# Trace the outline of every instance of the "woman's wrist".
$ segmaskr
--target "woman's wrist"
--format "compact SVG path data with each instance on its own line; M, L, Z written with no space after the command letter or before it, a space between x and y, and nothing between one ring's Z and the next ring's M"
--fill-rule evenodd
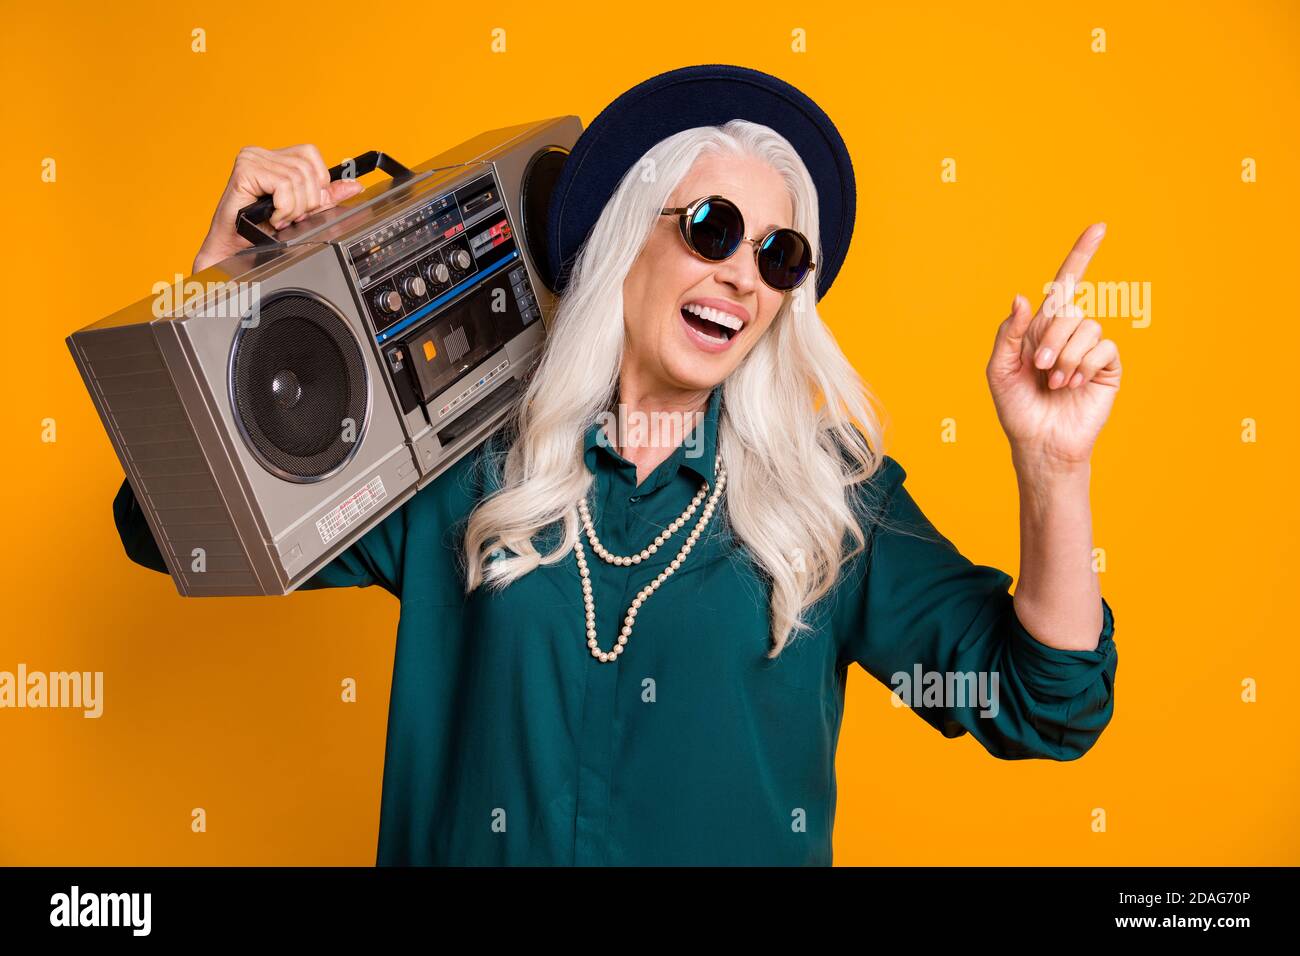
M1062 483L1068 485L1089 482L1091 471L1090 457L1079 460L1064 460L1040 450L1022 448L1012 445L1011 450L1012 463L1020 482L1035 485Z

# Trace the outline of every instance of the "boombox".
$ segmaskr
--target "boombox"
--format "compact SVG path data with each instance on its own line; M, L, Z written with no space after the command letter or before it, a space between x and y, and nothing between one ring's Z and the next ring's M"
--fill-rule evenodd
M152 295L69 336L69 347L180 594L197 596L288 594L487 437L506 417L541 349L555 299L544 283L546 211L558 173L583 128L576 115L486 132L417 166L407 167L381 151L370 152L330 169L334 179L380 171L389 177L349 200L270 235L261 225L274 210L269 196L240 211L237 229L253 246L183 281L157 284Z

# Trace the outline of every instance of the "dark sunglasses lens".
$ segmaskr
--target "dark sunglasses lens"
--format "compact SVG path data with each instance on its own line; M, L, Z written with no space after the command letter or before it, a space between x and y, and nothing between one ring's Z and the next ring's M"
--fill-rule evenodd
M795 230L783 229L775 232L763 243L758 256L759 272L764 281L775 289L790 290L800 285L808 273L811 262L811 250L805 238Z
M714 199L702 204L690 221L689 229L692 243L700 256L716 261L724 260L734 253L741 239L743 221L738 209L726 201Z

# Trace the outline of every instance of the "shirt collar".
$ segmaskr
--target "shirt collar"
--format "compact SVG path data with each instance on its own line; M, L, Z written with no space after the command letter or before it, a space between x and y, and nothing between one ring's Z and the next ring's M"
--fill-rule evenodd
M653 490L667 483L682 466L688 469L706 481L711 489L715 479L715 462L718 444L717 434L723 386L719 384L711 390L702 421L695 425L686 438L647 480L647 490ZM588 468L594 473L601 455L605 455L616 465L635 469L635 465L617 452L606 435L603 427L604 419L599 419L588 427L585 435L583 455Z

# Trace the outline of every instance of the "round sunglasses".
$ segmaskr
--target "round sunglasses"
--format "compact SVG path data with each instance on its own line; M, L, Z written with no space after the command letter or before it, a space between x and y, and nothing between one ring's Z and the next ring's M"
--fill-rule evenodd
M688 248L699 258L713 262L721 262L731 257L744 241L753 245L759 275L763 282L776 291L789 292L799 287L816 266L812 261L812 247L807 238L796 230L785 228L772 229L759 238L746 238L743 216L735 204L721 196L714 195L698 198L685 208L662 208L661 215L678 215L679 230Z

